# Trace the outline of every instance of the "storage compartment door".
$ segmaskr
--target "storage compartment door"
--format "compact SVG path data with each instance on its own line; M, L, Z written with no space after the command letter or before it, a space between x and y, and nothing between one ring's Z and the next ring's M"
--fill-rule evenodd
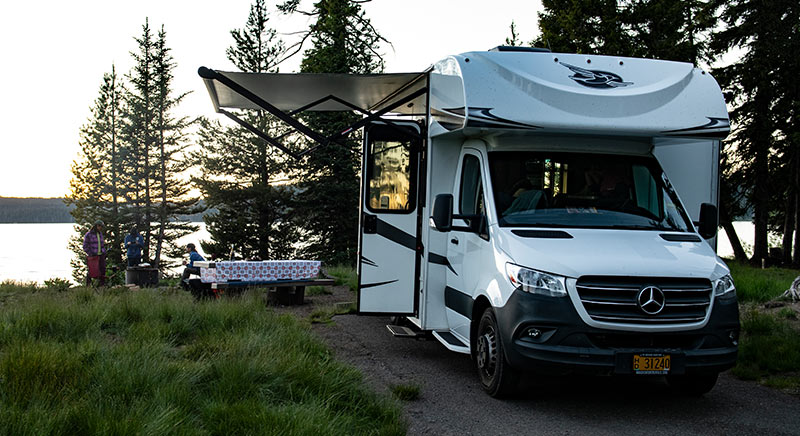
M359 313L379 313L413 315L417 313L420 253L419 229L420 225L419 194L419 170L422 141L419 137L419 127L412 123L403 123L404 130L381 123L369 125L365 132L365 144L362 170L361 219L360 226L358 308Z

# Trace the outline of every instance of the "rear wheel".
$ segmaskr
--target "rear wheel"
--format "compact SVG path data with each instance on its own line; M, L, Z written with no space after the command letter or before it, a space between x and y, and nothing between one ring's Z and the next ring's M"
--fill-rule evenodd
M712 390L715 385L718 378L718 374L713 374L709 375L679 375L667 376L667 382L673 390L680 394L690 396L701 396Z
M481 317L477 331L475 359L477 369L483 389L492 397L502 397L513 393L517 388L518 374L505 360L504 352L497 325L495 314L491 308L487 308Z

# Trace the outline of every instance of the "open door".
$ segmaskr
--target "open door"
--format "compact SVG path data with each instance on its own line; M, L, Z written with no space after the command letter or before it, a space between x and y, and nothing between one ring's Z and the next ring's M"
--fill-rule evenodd
M361 211L360 226L358 308L358 313L413 315L417 313L418 307L419 266L421 253L419 236L421 223L419 200L421 193L419 181L423 143L419 126L412 122L394 122L390 125L380 122L366 126L362 170Z

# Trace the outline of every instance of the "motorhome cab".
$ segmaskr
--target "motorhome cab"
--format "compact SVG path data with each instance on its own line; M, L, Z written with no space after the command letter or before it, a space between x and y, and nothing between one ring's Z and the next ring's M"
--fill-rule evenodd
M720 141L730 131L726 106L716 81L704 71L684 63L619 57L554 53L500 46L489 52L474 52L448 57L422 73L357 76L222 73L201 68L217 110L231 116L223 108L261 107L327 147L354 129L364 127L358 308L360 314L404 315L417 331L429 332L449 350L472 355L483 388L492 396L508 393L520 372L665 375L672 386L687 393L702 394L713 388L718 373L735 365L739 327L737 298L728 267L715 255ZM364 119L326 138L302 125L302 110L341 110L362 112ZM415 335L407 328L389 326L397 334Z

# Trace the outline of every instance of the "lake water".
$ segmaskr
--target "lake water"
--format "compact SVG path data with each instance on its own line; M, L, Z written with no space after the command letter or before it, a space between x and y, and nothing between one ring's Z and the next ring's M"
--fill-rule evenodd
M7 280L40 282L52 278L71 279L70 260L74 255L67 247L70 236L74 233L73 224L67 223L58 223L54 224L0 224L0 282ZM753 245L754 229L751 222L734 222L740 240L745 244ZM197 223L199 227L198 231L179 240L182 245L193 241L199 248L199 241L210 239L204 223ZM732 249L723 230L719 234L718 253L724 257L732 257Z
M70 238L74 233L73 223L29 224L0 224L0 282L10 280L28 282L32 281L41 283L45 280L52 278L72 279L70 263L74 255L67 247ZM179 240L182 245L193 241L202 253L199 241L210 239L204 223L197 223L199 227L198 231Z

